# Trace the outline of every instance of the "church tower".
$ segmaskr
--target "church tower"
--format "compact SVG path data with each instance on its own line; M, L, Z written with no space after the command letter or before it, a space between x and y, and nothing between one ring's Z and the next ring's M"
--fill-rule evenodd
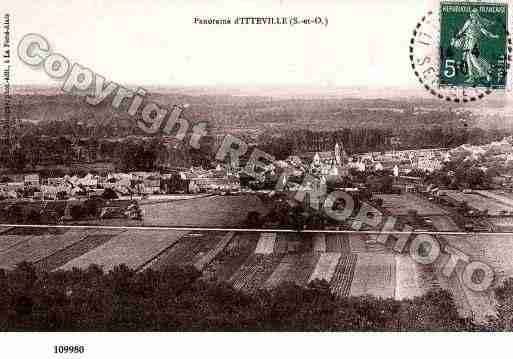
M341 166L347 164L348 160L348 156L343 146L339 145L339 143L337 142L334 149L335 159L336 165Z
M340 147L338 143L339 142L337 142L334 149L335 159L336 165L341 165L341 158Z

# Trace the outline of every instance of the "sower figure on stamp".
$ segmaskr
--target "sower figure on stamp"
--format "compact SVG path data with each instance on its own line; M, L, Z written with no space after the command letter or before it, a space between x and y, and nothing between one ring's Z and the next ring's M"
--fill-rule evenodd
M472 83L483 77L487 77L487 81L491 80L489 71L492 66L483 57L479 56L479 47L482 34L489 38L497 39L499 36L491 33L485 27L494 23L480 16L477 9L473 9L470 13L470 17L465 23L461 29L451 41L451 45L456 48L463 50L463 58L466 63L468 71L467 83Z

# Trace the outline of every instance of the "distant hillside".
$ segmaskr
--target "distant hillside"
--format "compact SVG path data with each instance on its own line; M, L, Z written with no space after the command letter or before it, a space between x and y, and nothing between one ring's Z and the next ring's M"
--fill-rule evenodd
M461 125L462 119L471 125L478 123L478 116L474 113L462 110L435 99L418 98L380 99L338 98L333 97L304 99L292 98L280 98L257 96L241 96L222 93L204 94L200 91L193 92L193 96L185 91L168 92L168 90L159 89L149 94L149 99L169 108L174 105L186 103L190 105L184 112L184 116L192 121L208 121L214 130L223 131L233 128L257 128L261 130L298 129L302 128L324 130L334 130L345 128L377 127L382 128L424 128L428 126L456 127ZM109 106L113 98L108 98L99 106L92 106L86 103L83 97L64 94L55 89L36 88L32 90L20 87L13 96L13 111L16 117L34 122L65 121L88 121L104 123L109 121L116 127L116 122L132 120L127 113L129 101L118 111Z

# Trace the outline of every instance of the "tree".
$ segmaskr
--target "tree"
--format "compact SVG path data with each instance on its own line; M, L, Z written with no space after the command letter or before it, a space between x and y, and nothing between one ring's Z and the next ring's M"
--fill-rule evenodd
M513 278L508 278L499 285L494 291L497 302L497 316L495 319L491 319L490 322L493 330L500 331L506 331L510 332L513 331Z
M84 208L86 216L92 217L96 217L99 215L99 211L105 201L100 198L91 198L84 201Z
M259 212L255 211L251 211L247 213L246 225L250 228L258 228L261 224L261 217Z
M117 199L118 197L117 193L111 188L106 188L102 194L101 197L106 200L110 200Z
M79 220L84 218L87 214L86 208L81 204L75 204L77 205L73 205L70 210L70 214L73 220Z
M35 209L30 209L26 217L26 222L30 224L39 224L41 221L41 215L39 211Z
M21 205L20 205L15 204L10 206L7 210L7 218L9 223L22 223L24 220L24 213L23 209Z
M57 192L56 196L58 200L64 200L68 198L68 195L66 191L61 191Z
M383 175L372 175L366 179L367 186L371 192L380 193L391 193L392 191L393 177L387 174Z

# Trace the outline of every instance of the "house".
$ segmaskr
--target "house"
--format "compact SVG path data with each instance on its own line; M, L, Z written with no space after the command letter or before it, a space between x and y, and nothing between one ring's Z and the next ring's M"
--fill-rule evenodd
M77 183L82 185L88 187L96 188L98 186L99 182L99 177L97 176L95 176L89 173L85 176L84 177L77 180Z
M29 174L25 175L23 181L25 186L39 188L40 184L40 178L39 174L35 173L36 174Z
M144 192L149 194L153 194L160 193L161 191L161 178L155 175L151 175L143 179L143 184Z
M415 164L416 168L430 172L433 172L442 168L442 163L439 159L433 158L419 158Z
M192 188L196 188L200 191L212 191L216 190L229 191L240 191L241 188L239 179L235 177L227 177L223 178L199 178L191 179L189 187Z

